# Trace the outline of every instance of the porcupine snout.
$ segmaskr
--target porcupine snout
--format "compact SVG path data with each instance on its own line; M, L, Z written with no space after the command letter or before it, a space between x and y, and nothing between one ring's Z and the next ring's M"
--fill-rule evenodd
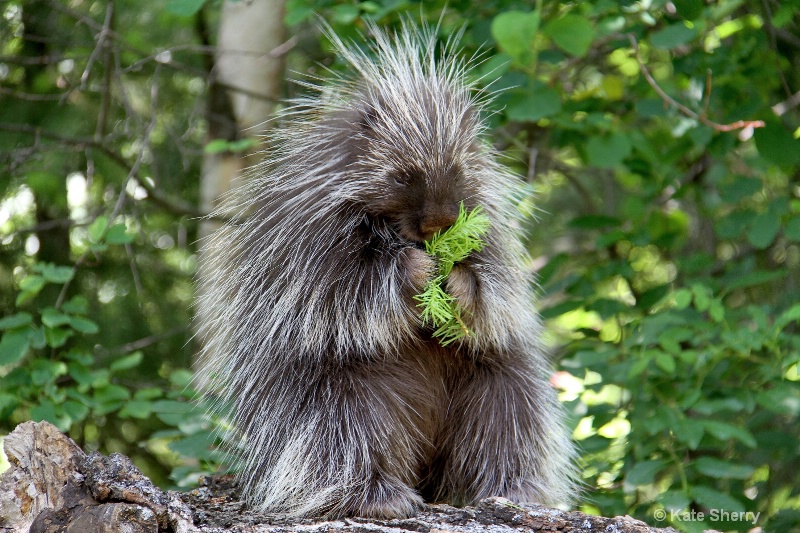
M437 205L424 209L420 221L420 233L427 242L436 232L445 230L454 224L458 216L458 206L454 203L451 204Z

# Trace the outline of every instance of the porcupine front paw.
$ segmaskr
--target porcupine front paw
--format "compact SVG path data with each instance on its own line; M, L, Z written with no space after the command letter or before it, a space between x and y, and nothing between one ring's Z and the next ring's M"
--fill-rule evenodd
M423 250L412 247L407 247L401 253L400 265L414 290L414 294L421 292L434 276L437 269L437 264L434 258Z
M445 282L447 292L455 298L460 306L467 311L472 312L476 309L478 296L478 286L476 276L471 268L462 264L456 264L452 269Z

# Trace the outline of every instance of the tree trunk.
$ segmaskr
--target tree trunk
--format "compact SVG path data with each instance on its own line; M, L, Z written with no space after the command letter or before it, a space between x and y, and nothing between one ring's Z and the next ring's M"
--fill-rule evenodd
M266 122L271 116L275 101L279 98L284 66L283 55L279 51L286 37L283 24L284 0L233 1L227 0L223 5L214 66L211 73L208 110L209 140L221 139L229 141L262 136L266 129ZM205 154L201 179L201 207L206 213L217 207L219 199L231 189L231 183L255 160L252 149L249 153L225 152ZM205 221L199 230L201 238L213 231L215 224Z

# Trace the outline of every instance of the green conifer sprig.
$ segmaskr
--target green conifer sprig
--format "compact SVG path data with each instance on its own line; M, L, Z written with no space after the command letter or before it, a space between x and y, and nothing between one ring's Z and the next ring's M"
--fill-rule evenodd
M454 224L443 232L438 232L429 240L425 242L426 252L438 259L438 273L428 284L423 292L415 297L422 309L421 314L424 323L429 324L436 328L433 334L444 347L466 336L475 335L466 325L462 318L464 311L455 298L444 290L443 283L456 263L465 259L470 253L481 250L484 244L481 238L489 231L489 220L480 206L468 213L462 201L459 214Z

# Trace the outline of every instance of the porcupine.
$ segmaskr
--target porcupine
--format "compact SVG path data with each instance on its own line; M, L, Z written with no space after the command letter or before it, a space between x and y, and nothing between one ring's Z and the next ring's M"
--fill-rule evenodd
M569 502L573 496L572 444L562 424L562 411L547 380L547 364L539 339L541 329L519 233L519 214L512 199L520 181L499 163L483 136L482 112L489 97L467 80L466 64L457 58L454 37L436 51L435 30L407 24L395 35L370 26L374 42L366 52L329 35L338 53L357 73L353 79L340 76L321 85L306 83L316 94L299 100L283 114L284 123L269 136L269 155L224 209L240 215L215 233L204 246L208 266L200 274L199 321L206 333L202 379L221 404L231 408L244 497L257 510L292 515L401 517L411 515L425 500L464 505L492 495L551 504ZM423 323L415 297L436 272L436 260L426 253L422 242L455 222L461 201L470 209L481 206L491 223L484 247L454 267L444 285L464 310L463 318L473 334L445 347L432 337L433 328Z

